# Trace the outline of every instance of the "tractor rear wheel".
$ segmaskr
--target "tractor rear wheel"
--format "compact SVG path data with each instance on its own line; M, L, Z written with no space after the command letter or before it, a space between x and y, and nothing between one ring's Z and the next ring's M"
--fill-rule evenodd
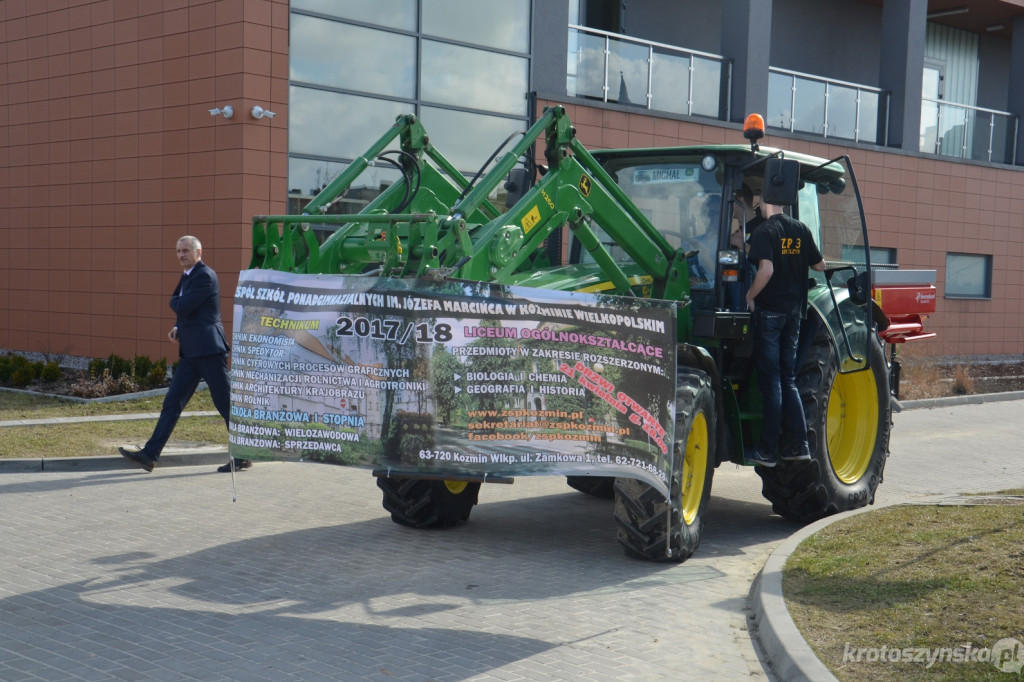
M715 460L717 419L715 395L708 374L690 367L680 366L677 372L675 437L670 488L670 510L666 510L664 496L656 489L641 481L628 478L617 478L615 482L615 518L618 529L618 540L628 556L662 562L681 562L693 554L700 542L709 503Z
M379 476L376 482L383 492L383 506L391 515L393 521L401 525L416 528L447 528L458 525L468 520L472 507L478 502L479 482L426 480L405 478L392 478Z
M812 461L781 462L774 468L756 467L757 473L762 477L762 495L771 502L775 512L788 519L805 523L836 513L873 504L876 490L881 481L887 457L891 422L891 410L888 372L883 348L876 335L872 334L869 351L869 369L841 375L838 371L838 356L824 329L820 327L796 376L808 428L808 440L812 455Z

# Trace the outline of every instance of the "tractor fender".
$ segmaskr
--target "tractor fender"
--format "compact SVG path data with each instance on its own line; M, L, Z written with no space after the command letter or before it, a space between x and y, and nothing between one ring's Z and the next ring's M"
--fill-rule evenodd
M799 367L807 348L814 336L818 326L824 326L831 344L841 358L846 353L843 349L845 343L840 326L840 319L854 348L861 349L868 348L866 335L874 332L877 324L870 305L859 305L852 300L849 291L846 287L833 287L834 300L827 285L820 282L809 290L809 306L807 318L801 326L801 340L799 348L797 366Z

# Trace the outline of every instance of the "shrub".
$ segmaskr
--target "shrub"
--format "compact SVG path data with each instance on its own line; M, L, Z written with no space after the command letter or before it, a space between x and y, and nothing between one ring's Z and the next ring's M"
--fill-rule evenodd
M166 381L167 373L167 363L166 358L161 358L158 362L152 363L145 375L147 385L151 387L161 386Z
M118 379L123 376L131 374L134 369L133 363L126 359L112 353L107 360L107 366L113 379Z
M167 362L164 357L155 362L148 357L136 355L130 361L112 353L107 359L94 359L89 363L88 376L84 374L79 379L80 390L89 394L100 392L98 397L118 392L132 392L161 386L167 379Z
M961 364L957 364L953 372L953 391L954 395L969 395L974 393L974 380L970 375L967 367Z
M143 356L135 356L131 361L112 354L108 358L90 360L87 373L83 370L71 388L72 395L83 397L101 397L113 394L133 392L163 386L167 377L167 362L165 358L155 361ZM0 385L17 388L24 388L36 381L54 382L62 379L63 371L58 360L50 358L43 362L32 362L19 354L1 354L0 359Z
M108 365L107 361L101 358L97 358L90 361L88 367L88 374L93 377L101 376Z
M50 382L59 380L62 375L62 371L58 362L56 361L50 361L45 364L41 373L42 380Z
M135 374L139 377L147 377L154 364L150 357L135 355L132 361Z
M0 358L0 383L17 388L23 388L40 376L43 369L43 363L33 363L23 356L16 355L6 355Z

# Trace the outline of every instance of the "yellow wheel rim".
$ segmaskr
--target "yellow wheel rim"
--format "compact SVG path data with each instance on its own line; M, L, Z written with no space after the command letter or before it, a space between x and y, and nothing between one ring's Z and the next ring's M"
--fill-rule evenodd
M881 415L878 401L877 386L873 371L866 370L849 374L840 374L836 376L830 395L827 414L827 444L830 461L836 476L845 484L857 483L865 473L874 453L879 419Z
M686 445L682 469L682 500L681 504L683 521L688 525L692 524L697 516L703 496L708 464L709 436L706 418L702 412L698 412L694 418Z
M445 480L444 484L448 491L455 495L461 494L469 484L465 481L449 480Z

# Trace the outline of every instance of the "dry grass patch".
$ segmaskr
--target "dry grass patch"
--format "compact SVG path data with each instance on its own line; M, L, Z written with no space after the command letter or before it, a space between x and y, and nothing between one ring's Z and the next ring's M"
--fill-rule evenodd
M126 420L110 422L91 422L4 428L0 435L0 458L79 457L117 454L117 446L127 444L143 445L152 433L156 423L155 419L141 420ZM171 444L177 444L182 441L198 446L227 445L227 431L222 418L216 417L182 418L178 423L173 434Z
M0 428L0 458L71 457L117 454L117 445L129 443L143 444L151 434L156 423L154 419L126 420L29 426L13 426ZM2 391L0 395L0 421L10 421L62 417L66 418L160 412L163 396L110 403L77 403L59 399ZM173 435L173 443L184 441L198 445L227 445L227 433L222 418L216 417L184 417L178 422ZM194 396L187 407L188 412L214 410L208 391L201 391Z
M920 662L904 660L906 648L976 650L990 648L1008 637L1024 643L1024 507L1017 505L988 505L980 506L897 506L873 511L836 522L804 541L789 559L784 570L783 587L788 608L802 634L820 658L840 680L969 680L1014 679L988 662ZM875 650L874 661L866 654L858 661L849 660L856 649Z
M74 417L159 412L163 401L163 395L153 397L111 402L75 402L55 397L48 397L10 391L0 391L0 421L57 417ZM215 409L208 391L199 391L193 397L185 410L189 411L209 411Z

